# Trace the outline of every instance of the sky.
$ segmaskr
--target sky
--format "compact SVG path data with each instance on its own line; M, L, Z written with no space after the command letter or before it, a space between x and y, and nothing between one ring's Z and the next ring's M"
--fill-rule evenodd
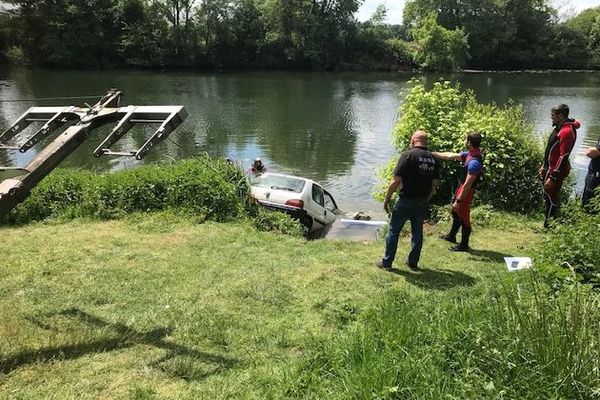
M360 22L369 19L379 4L384 4L387 9L387 22L391 24L400 24L402 21L402 12L405 0L365 0L358 12L357 17ZM598 6L600 6L600 0L552 0L553 5L558 9L561 16L567 15L571 16L587 8Z

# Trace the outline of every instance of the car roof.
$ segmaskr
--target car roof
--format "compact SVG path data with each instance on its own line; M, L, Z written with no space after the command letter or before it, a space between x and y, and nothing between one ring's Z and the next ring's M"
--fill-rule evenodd
M292 175L277 173L266 172L268 173L264 173L258 178L262 177L273 176L278 176L297 179L303 180L310 183L315 183L321 186L323 186L310 179L302 177Z

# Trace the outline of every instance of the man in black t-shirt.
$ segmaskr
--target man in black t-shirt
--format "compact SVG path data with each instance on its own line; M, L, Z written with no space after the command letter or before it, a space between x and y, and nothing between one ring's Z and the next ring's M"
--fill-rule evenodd
M406 221L410 219L411 223L411 249L406 263L410 269L417 270L423 241L423 223L429 202L435 191L436 181L439 176L439 166L432 154L427 148L427 140L428 134L424 131L418 130L411 136L411 149L402 153L395 169L385 197L384 206L385 211L389 213L391 198L394 192L398 191L399 195L392 211L386 242L385 254L381 261L377 264L380 268L391 269L395 257L400 232Z
M594 147L588 147L586 150L586 155L591 159L589 165L588 169L588 173L585 180L585 186L582 198L582 202L583 206L587 206L590 200L594 195L594 191L600 184L600 139Z

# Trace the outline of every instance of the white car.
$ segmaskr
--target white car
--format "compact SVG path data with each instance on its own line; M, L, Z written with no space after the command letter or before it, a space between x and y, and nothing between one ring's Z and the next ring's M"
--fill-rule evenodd
M332 196L317 183L309 179L295 176L272 173L265 173L251 179L251 189L252 197L261 205L269 209L285 212L302 223L310 232L320 229L331 224L341 212Z

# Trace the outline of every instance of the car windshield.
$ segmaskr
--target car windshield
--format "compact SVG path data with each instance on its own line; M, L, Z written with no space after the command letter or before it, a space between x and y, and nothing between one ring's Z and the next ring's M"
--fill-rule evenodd
M256 178L252 181L252 185L257 187L268 188L275 190L281 190L293 192L298 193L302 192L306 182L302 179L287 176L267 175L263 175Z

